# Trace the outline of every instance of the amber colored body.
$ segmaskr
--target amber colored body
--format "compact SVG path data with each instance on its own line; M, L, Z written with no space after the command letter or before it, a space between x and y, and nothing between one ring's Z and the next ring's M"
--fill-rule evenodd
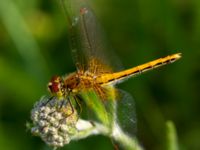
M76 72L69 75L64 78L64 82L65 88L74 93L78 92L82 90L93 89L102 97L105 97L105 92L103 87L105 87L109 85L115 84L124 80L128 78L136 75L149 70L171 63L177 60L181 57L181 54L179 53L171 55L170 55L166 57L157 59L141 65L122 71L113 73L106 73L97 75L93 73L85 72Z
M160 58L138 66L125 70L117 72L113 72L112 67L113 65L106 61L110 58L104 57L106 53L110 49L105 49L100 46L102 41L100 40L102 36L97 34L99 28L96 22L95 17L92 12L89 8L80 6L77 12L70 14L74 17L69 17L71 35L72 53L73 54L77 70L77 71L68 75L63 78L57 76L52 78L48 85L50 92L54 95L60 97L65 97L69 94L77 94L77 93L85 90L86 91L90 89L94 90L102 99L106 100L107 89L108 89L114 86L109 86L123 81L128 78L149 70L171 63L181 58L181 53L170 55L163 58Z

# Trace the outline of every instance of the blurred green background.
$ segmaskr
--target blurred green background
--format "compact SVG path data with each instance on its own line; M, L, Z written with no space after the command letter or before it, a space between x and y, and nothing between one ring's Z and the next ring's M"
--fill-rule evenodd
M133 95L135 102L135 106L137 113L138 125L137 136L141 144L148 150L161 150L166 149L166 134L165 121L172 120L175 124L179 139L180 149L185 150L196 150L200 149L200 120L199 116L200 112L200 66L200 1L196 0L163 0L159 1L155 0L93 0L91 5L103 27L110 44L123 63L125 68L128 68L170 54L178 52L183 53L183 58L179 61L171 65L149 72L123 83L119 87L127 91ZM25 126L26 122L30 120L30 111L36 101L43 95L47 94L46 86L51 76L57 74L62 75L74 71L75 67L72 61L68 40L68 31L64 14L56 0L44 1L46 0L0 0L0 150L42 150L49 149L38 137L34 137L27 131ZM79 141L75 141L61 149L74 149L87 150L93 147L97 150L108 150L113 149L110 139L100 136L95 136Z

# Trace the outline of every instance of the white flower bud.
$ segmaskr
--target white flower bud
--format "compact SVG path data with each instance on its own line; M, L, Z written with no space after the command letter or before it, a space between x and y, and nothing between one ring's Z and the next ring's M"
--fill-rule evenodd
M31 118L33 122L33 127L31 128L31 132L35 135L37 135L41 137L43 141L44 141L49 145L55 147L61 147L70 142L72 136L76 134L78 132L76 128L76 124L78 120L78 115L76 109L74 108L70 108L73 107L69 104L67 99L62 99L62 100L55 98L56 97L50 99L48 98L42 97L40 101L35 103L34 107L31 112ZM72 109L75 111L72 113ZM70 115L67 113L70 112Z

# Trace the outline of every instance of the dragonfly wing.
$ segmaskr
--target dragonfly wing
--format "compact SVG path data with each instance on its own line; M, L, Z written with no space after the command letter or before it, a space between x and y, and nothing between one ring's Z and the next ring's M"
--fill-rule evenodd
M87 94L84 98L84 102L85 100L87 106L87 111L90 111L89 116L91 120L98 120L104 124L109 126L111 129L114 121L116 121L123 131L134 138L136 135L136 131L137 127L136 123L137 123L134 101L131 95L128 93L122 90L117 89L110 87L110 89L102 89L106 92L108 92L107 95L107 99L104 100L106 101L102 101L102 99L99 94L95 94L98 93L94 90L92 96L90 92L85 93ZM97 115L93 116L90 114L95 114ZM93 118L90 117L92 116Z
M130 136L134 136L136 135L137 123L136 113L135 111L134 100L131 95L127 92L120 89L120 91L118 88L119 97L118 95L117 106L117 119L118 123L123 130L124 131L128 134L132 135Z
M70 34L71 40L72 54L74 58L78 70L82 70L91 72L96 74L108 72L111 72L113 69L117 71L121 68L121 65L118 59L111 50L112 49L107 43L104 36L103 35L103 31L100 26L93 12L84 0L61 0L62 4L66 11L70 25Z

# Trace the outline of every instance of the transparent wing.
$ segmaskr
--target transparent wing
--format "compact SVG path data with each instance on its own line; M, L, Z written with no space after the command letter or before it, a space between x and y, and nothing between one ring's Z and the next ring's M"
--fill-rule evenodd
M134 100L131 95L127 92L120 89L120 91L118 88L119 97L118 95L117 106L117 116L118 122L121 128L127 133L132 136L136 136L137 122L136 113L135 109Z
M114 54L111 50L110 46L107 43L104 36L103 37L103 32L93 12L84 0L61 0L67 16L68 20L70 24L70 32L71 42L72 54L76 65L78 70L81 71L88 71L96 74L115 71L120 70L121 66L121 64Z
M117 121L118 124L123 131L132 137L136 137L137 121L134 102L134 101L131 95L125 91L113 88L109 89L106 90L110 90L108 98L106 101L102 101L98 94L97 95L95 91L92 92L92 91L84 93L84 102L86 103L87 107L86 106L88 113L89 111L89 115L88 117L92 120L99 121L105 125L107 125L111 130L113 123L113 121ZM113 94L111 94L111 89L113 92Z

